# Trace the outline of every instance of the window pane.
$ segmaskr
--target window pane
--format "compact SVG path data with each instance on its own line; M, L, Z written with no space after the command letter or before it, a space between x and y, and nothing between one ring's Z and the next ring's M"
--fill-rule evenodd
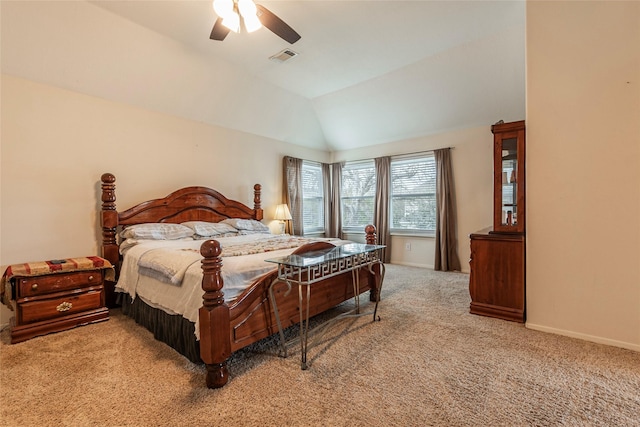
M320 165L303 162L302 172L303 220L303 228L304 232L317 231L324 231L324 194L322 174L322 169Z
M343 228L357 228L362 229L368 224L372 223L373 219L374 202L376 181L374 162L370 162L362 163L346 164L342 172L342 220Z
M391 229L401 230L435 231L436 219L436 201L435 197L436 183L436 175L435 160L432 154L425 157L400 160L392 160L391 165Z

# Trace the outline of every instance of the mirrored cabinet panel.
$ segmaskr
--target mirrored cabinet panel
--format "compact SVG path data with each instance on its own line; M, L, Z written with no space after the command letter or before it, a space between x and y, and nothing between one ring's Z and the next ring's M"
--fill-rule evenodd
M524 183L525 179L524 169L525 145L525 131L524 121L497 124L492 126L494 136L494 222L493 232L524 233L525 213Z

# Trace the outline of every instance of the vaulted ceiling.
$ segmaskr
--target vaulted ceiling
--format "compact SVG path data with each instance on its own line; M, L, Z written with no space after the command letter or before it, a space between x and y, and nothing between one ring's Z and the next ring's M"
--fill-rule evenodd
M525 119L525 1L258 1L293 27L303 37L292 46L264 28L252 34L230 33L223 42L208 39L216 16L209 1L165 0L161 1L2 1L2 71L88 94L322 150L337 151L494 123L498 120ZM299 55L281 64L268 59L284 49L292 49Z

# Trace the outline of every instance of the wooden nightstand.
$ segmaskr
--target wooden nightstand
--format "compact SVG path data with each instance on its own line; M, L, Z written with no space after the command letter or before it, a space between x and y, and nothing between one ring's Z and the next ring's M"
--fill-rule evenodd
M61 262L46 262L11 265L5 273L4 280L11 284L11 301L15 311L11 331L11 343L16 343L44 334L61 331L86 324L109 319L109 312L105 304L105 292L104 283L107 273L110 277L114 270L109 262L98 257L68 259Z

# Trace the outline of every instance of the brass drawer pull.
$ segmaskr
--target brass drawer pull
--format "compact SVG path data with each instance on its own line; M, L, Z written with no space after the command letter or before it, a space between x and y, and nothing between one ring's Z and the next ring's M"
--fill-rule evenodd
M56 307L56 310L60 312L64 312L70 310L72 307L72 303L68 302L62 302L61 304Z
M91 274L88 278L89 281L92 281L94 278L93 274L92 276Z
M37 291L38 289L38 285L39 284L35 283L31 286L31 290L33 291Z

